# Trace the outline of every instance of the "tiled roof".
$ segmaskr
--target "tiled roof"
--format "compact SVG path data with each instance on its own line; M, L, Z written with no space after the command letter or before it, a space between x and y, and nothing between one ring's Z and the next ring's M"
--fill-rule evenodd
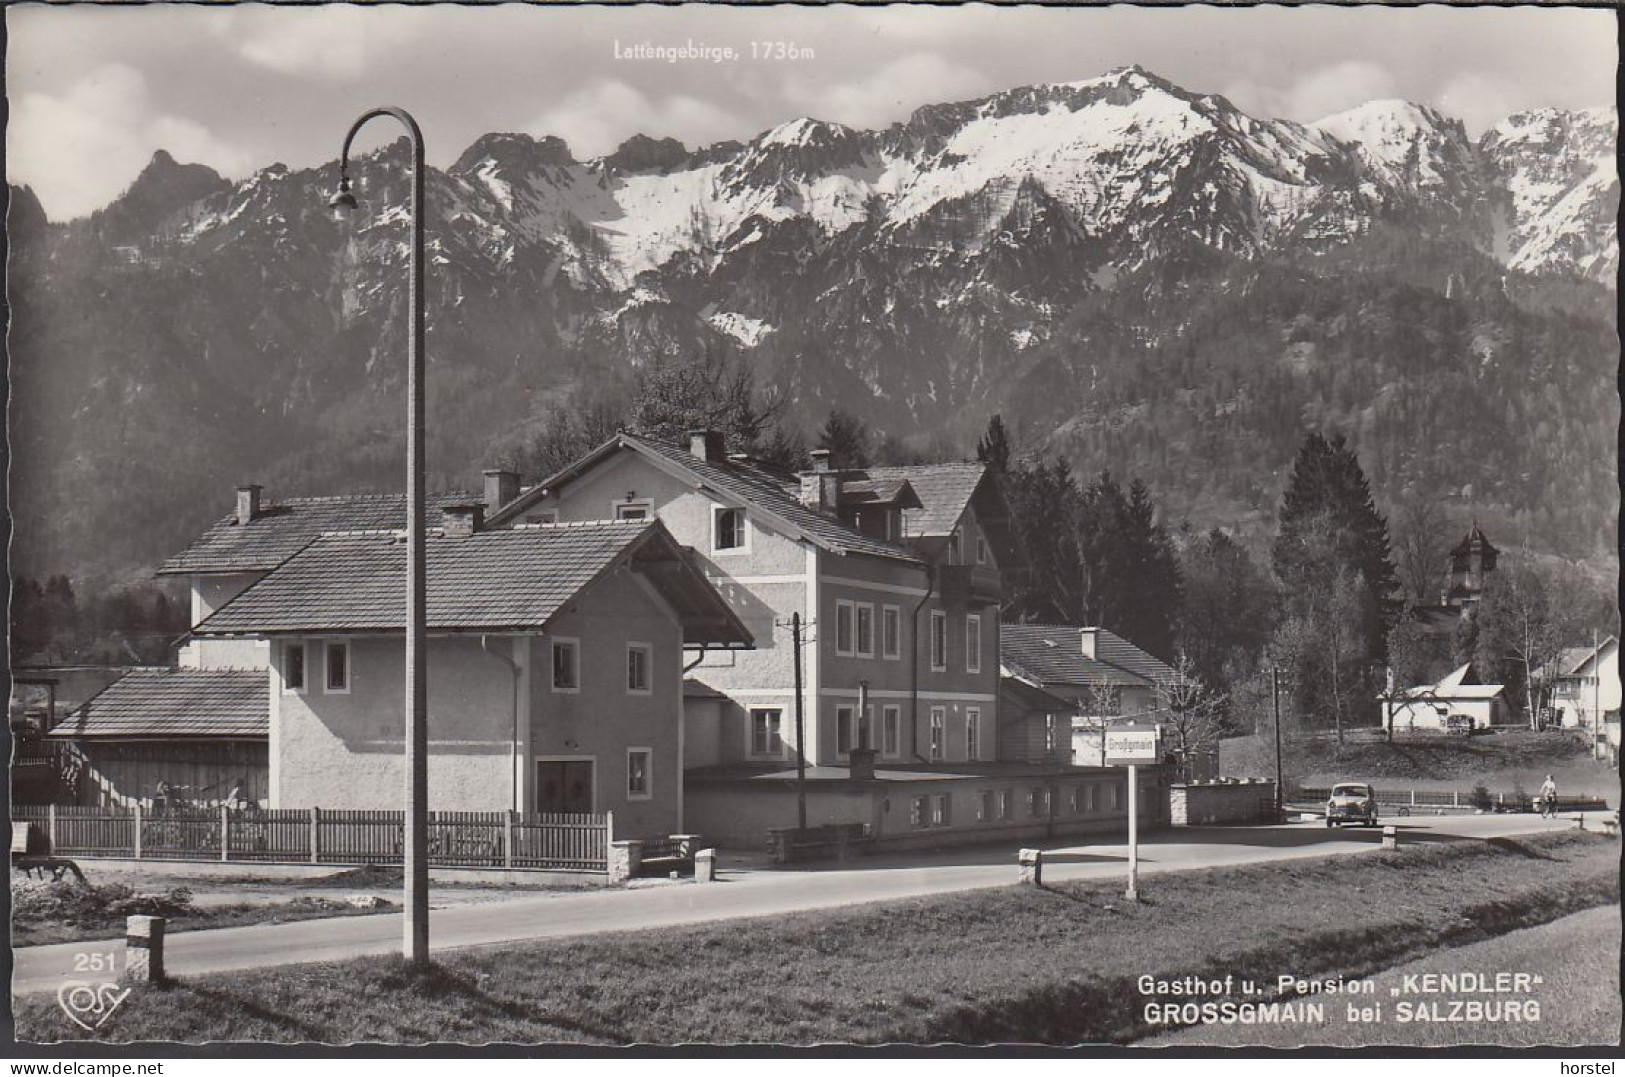
M431 535L426 541L428 626L432 631L542 627L563 605L657 524L646 520L557 525L482 532L457 539ZM404 628L406 545L385 532L328 534L318 538L194 629L197 635L332 631L399 630Z
M270 684L267 670L183 669L177 670L134 670L88 701L48 735L59 738L268 737Z
M1171 667L1116 634L1104 629L1096 629L1095 659L1086 658L1082 649L1082 629L1075 626L1008 624L1000 627L1001 661L1018 674L1042 684L1087 687L1098 685L1149 685L1175 675Z
M628 562L644 574L676 611L688 642L722 646L751 645L750 633L657 519L533 525L456 537L432 535L426 539L427 628L434 632L542 630L558 611L614 564ZM406 546L389 531L324 534L194 628L195 635L397 631L404 627Z
M868 468L865 473L869 478L877 480L906 480L913 488L921 503L921 508L906 510L907 533L912 536L948 535L958 523L985 473L986 466L979 463L948 463L944 464Z
M817 544L843 553L853 552L911 561L917 560L913 554L901 547L867 536L835 519L808 508L798 498L799 483L750 463L735 461L707 461L697 458L684 447L624 432L620 438L688 471L705 484L775 515L799 529Z
M324 497L294 498L263 504L258 517L240 526L234 513L219 520L185 550L163 563L159 574L176 574L270 570L324 532L405 529L405 494L360 494ZM480 496L466 492L431 493L426 499L425 525L439 526L443 506L481 500Z

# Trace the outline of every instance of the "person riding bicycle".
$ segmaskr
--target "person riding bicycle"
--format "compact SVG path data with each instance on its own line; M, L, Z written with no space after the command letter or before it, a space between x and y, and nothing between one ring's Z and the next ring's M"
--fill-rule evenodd
M1540 789L1539 796L1541 803L1541 816L1555 816L1557 809L1556 803L1557 793L1557 787L1551 775L1548 774Z

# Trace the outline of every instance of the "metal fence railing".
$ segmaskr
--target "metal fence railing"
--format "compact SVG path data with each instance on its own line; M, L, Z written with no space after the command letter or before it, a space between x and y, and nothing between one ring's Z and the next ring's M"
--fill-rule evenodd
M19 806L12 809L14 823L30 823L46 836L56 856L391 866L403 863L404 819L400 811L289 809L143 811L140 807L128 809L57 806ZM607 871L609 842L613 839L613 814L525 814L513 812L430 812L427 838L430 866Z
M1472 810L1487 806L1474 798L1474 793L1451 790L1397 790L1380 788L1374 790L1379 806L1395 808L1451 809ZM1487 810L1513 812L1536 811L1535 797L1528 794L1490 793ZM1604 798L1588 796L1557 796L1557 811L1606 810L1609 805ZM1286 800L1298 803L1327 800L1330 796L1330 787L1300 787Z

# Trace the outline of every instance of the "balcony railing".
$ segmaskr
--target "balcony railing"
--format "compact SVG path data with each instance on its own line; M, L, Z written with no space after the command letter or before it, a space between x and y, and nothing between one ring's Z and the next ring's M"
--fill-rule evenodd
M1002 580L998 571L988 566L974 565L944 565L939 568L939 588L944 604L951 606L967 606L999 603L1003 598Z

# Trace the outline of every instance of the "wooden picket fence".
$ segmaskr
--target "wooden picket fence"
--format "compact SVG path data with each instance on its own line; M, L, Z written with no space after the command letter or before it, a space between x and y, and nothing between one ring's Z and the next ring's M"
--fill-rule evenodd
M48 836L53 853L60 856L171 860L395 866L403 861L404 816L398 811L304 809L196 810L150 811L52 805L13 807L12 819L33 824ZM607 871L609 842L613 839L613 814L524 814L512 812L431 812L427 834L430 866Z

